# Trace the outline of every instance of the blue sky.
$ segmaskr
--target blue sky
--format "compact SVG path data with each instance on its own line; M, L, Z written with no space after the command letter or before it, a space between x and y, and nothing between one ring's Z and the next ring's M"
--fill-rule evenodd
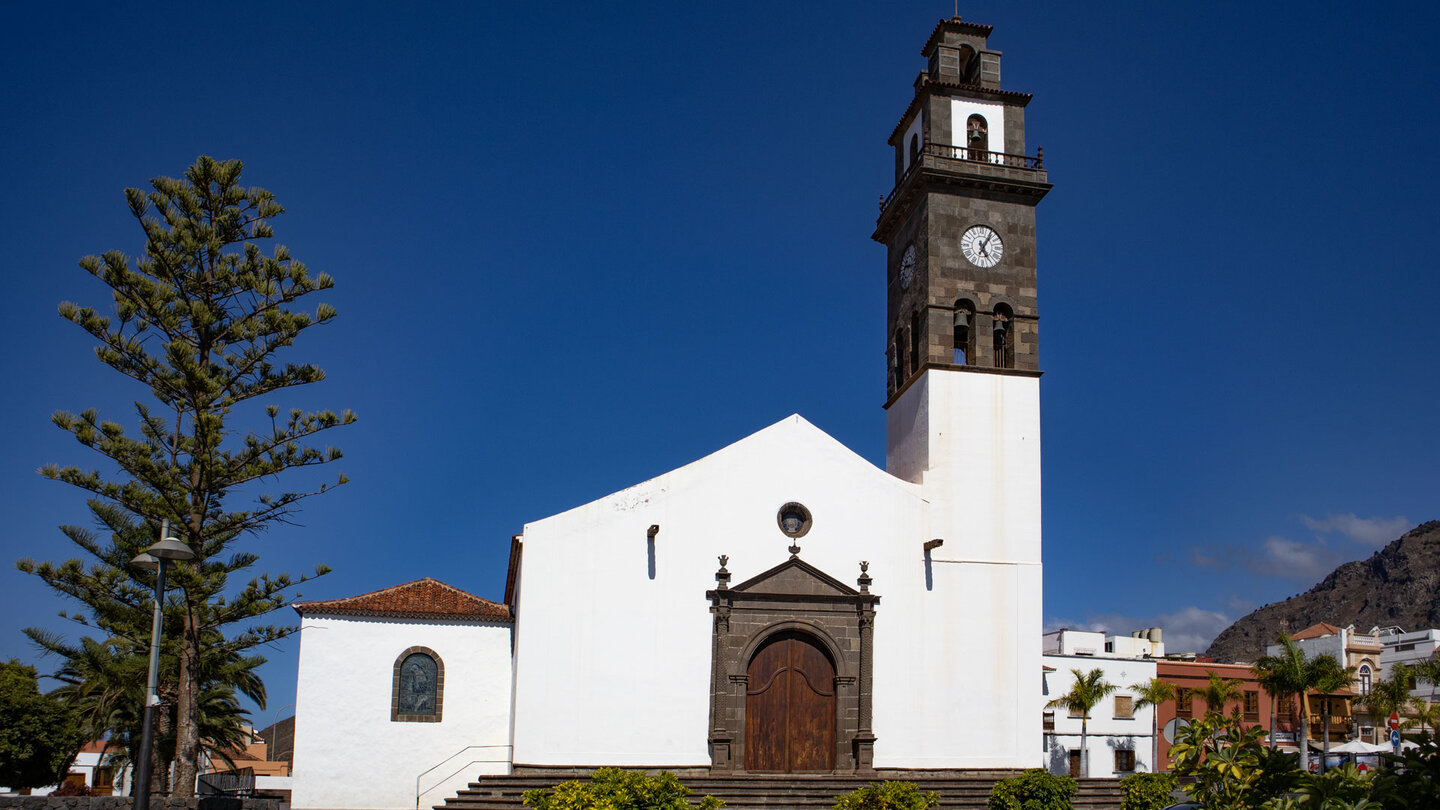
M306 506L299 523L255 538L262 571L336 570L302 591L308 599L351 595L430 575L492 599L502 597L508 539L524 525L690 462L794 412L883 465L884 249L868 239L893 166L885 140L909 100L922 42L951 3L250 4L222 7L26 4L0 5L0 129L3 365L0 559L69 557L56 525L86 521L83 495L35 474L43 463L96 464L48 415L90 407L132 425L129 402L143 393L92 359L88 337L54 314L60 300L107 306L106 290L76 266L81 256L142 246L121 190L182 171L200 154L246 161L245 182L269 188L289 211L273 223L280 243L338 284L325 298L341 316L295 348L330 379L281 398L282 407L355 409L361 422L334 435L352 483ZM1065 4L965 3L964 18L994 25L1007 88L1036 94L1026 113L1030 150L1043 146L1054 190L1039 208L1046 616L1049 626L1164 627L1172 649L1198 648L1248 609L1301 592L1340 561L1363 558L1416 523L1440 517L1436 226L1436 8L1426 4ZM65 605L32 577L0 568L0 658L35 659L19 628L53 626ZM254 718L263 726L293 703L295 643L267 651L271 707Z

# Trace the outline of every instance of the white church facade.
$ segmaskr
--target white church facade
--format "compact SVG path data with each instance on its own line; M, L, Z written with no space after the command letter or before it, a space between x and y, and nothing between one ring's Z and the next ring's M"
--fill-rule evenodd
M569 511L526 524L512 542L504 603L490 602L429 579L347 599L302 604L292 803L295 808L396 808L436 805L479 774L627 766L714 773L887 773L907 770L1024 768L1042 764L1041 477L1035 206L1050 188L1039 158L1025 156L1024 111L1029 95L1000 89L1000 54L987 46L990 27L953 19L940 22L921 52L929 63L891 136L896 176L872 237L887 247L886 468L878 468L796 414L685 466Z

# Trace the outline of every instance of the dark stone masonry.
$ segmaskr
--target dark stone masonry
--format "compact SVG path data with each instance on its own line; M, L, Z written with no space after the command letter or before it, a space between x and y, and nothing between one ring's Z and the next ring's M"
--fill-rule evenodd
M130 810L133 801L130 797L116 796L90 797L66 796L62 797L46 796L0 796L0 810ZM233 799L217 797L176 798L152 797L149 810L277 810L279 803L276 799Z

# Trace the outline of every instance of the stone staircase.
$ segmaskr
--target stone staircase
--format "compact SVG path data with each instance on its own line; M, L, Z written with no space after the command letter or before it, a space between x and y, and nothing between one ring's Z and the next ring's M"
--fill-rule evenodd
M967 775L962 773L949 775L914 774L870 777L798 774L782 775L680 776L681 782L691 789L692 804L708 793L726 801L726 810L823 810L832 807L837 796L875 781L892 779L917 782L924 791L936 791L940 796L939 809L961 808L983 810L997 775ZM484 776L435 810L516 810L523 807L522 794L527 790L550 787L562 781L585 777L577 774ZM1121 795L1117 779L1081 779L1073 803L1075 810L1120 810Z

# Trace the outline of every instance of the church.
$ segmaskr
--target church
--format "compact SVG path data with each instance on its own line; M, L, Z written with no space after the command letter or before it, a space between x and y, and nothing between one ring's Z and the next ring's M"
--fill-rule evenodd
M562 513L527 523L511 542L504 602L491 602L430 578L344 599L295 604L301 623L292 802L295 808L403 808L438 805L478 775L528 772L572 774L600 766L666 768L682 773L895 773L909 770L1010 769L1041 765L1042 663L1041 460L1035 207L1050 189L1040 155L1027 156L1024 114L1031 95L1001 88L1001 53L988 45L991 27L957 19L941 20L921 49L926 65L889 136L895 178L871 237L886 247L887 340L885 469L878 468L796 414L678 469Z

